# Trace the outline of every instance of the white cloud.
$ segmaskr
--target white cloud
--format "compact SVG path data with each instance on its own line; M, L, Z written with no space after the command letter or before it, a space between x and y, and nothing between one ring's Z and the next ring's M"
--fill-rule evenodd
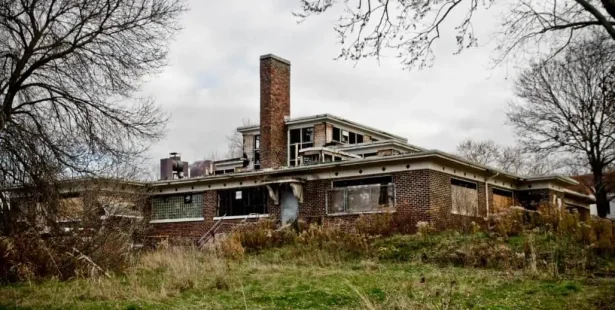
M154 97L159 104L172 114L166 138L152 146L150 156L155 159L164 157L171 151L181 151L185 160L192 161L200 159L216 150L220 155L226 152L226 137L247 118L258 123L259 93L259 55L273 53L291 61L291 113L293 117L326 113L330 113L409 138L410 143L426 147L452 151L460 140L469 137L477 139L490 138L508 143L513 141L512 132L504 125L506 103L513 98L507 68L487 69L489 57L492 53L492 45L466 51L460 55L451 55L455 50L452 27L443 32L443 39L435 45L436 63L434 67L414 72L403 71L395 58L383 58L380 63L370 59L357 63L332 60L340 52L332 26L337 14L316 16L299 25L291 13L298 7L298 1L194 1L189 2L190 9L182 18L183 29L171 44L169 66L158 76L151 79L143 89L144 93ZM492 27L495 19L484 14L475 20L474 26L482 39Z

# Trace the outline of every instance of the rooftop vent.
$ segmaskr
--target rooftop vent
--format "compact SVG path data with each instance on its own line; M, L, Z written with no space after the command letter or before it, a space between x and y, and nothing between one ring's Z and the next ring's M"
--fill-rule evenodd
M181 179L188 176L188 162L181 161L181 155L176 152L171 152L168 158L161 159L160 164L160 179L163 180Z

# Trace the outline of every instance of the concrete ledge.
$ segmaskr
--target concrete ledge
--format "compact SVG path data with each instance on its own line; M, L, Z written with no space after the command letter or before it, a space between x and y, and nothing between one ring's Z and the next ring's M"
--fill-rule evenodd
M268 54L260 56L260 60L269 59L269 58L274 59L281 62L286 64L290 66L290 61L280 57L273 54Z
M349 216L356 215L373 214L377 214L396 213L396 211L394 210L392 211L368 211L364 212L346 213L337 213L327 214L326 216L330 217Z
M216 217L213 217L213 220L227 220L242 219L246 219L265 218L269 217L269 214L262 214L258 215L254 215L248 216L244 215L234 216Z
M166 219L152 220L148 223L154 223L152 224L159 223L170 223L185 222L204 221L204 218L202 217L198 217L200 218L190 218L170 219Z

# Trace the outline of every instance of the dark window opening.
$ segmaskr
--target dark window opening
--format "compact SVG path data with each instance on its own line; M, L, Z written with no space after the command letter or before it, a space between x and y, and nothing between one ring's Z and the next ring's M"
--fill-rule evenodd
M364 136L360 134L357 134L356 137L356 143L363 143L364 141Z
M301 142L301 129L294 129L290 130L290 143L292 144Z
M341 142L341 132L339 128L334 127L333 130L333 135L332 140L335 141Z
M373 157L378 155L377 152L374 152L370 153L366 153L362 154L363 159L364 158Z
M255 214L267 214L267 190L263 187L253 187L249 188L235 189L218 191L218 198L219 204L217 214L217 216L235 216Z
M382 177L375 177L367 178L355 179L336 181L333 182L333 187L337 188L338 187L360 186L365 185L372 185L376 184L385 185L392 183L392 176L384 176Z
M220 175L225 173L225 170L215 170L214 173L216 175Z
M303 128L302 131L302 143L311 142L313 142L313 128L311 127L307 128Z
M496 195L498 195L506 197L512 197L513 195L512 191L502 190L503 189L494 188L493 190L493 194Z
M477 184L473 182L464 181L464 180L455 179L451 179L451 184L457 186L473 189L477 189Z
M254 169L256 170L260 169L260 150L255 150L254 153Z
M357 137L356 133L352 132L350 132L349 135L349 142L350 144L354 144L358 143L356 141L356 135Z
M192 194L187 194L189 195L185 195L184 198L184 204L191 204L192 202Z
M226 169L225 171L224 169L224 174L233 173L234 171L234 169Z
M333 159L332 155L325 154L324 157L324 162L332 162L333 160Z

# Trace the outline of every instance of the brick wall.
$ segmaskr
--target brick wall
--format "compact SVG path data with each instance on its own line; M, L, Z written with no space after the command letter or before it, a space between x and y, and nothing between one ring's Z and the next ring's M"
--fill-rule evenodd
M260 102L261 168L277 168L286 166L287 160L287 131L284 118L286 116L290 116L290 63L281 59L271 55L261 56L260 65L260 79L261 87Z
M324 123L320 123L322 124L318 124L314 125L314 145L315 147L319 147L323 146L326 142L327 135L326 134L326 124Z
M396 207L395 217L409 221L408 226L414 227L417 221L431 221L430 212L431 208L445 208L449 213L452 204L451 189L451 182L452 176L444 172L429 170L424 170L413 170L391 173L382 173L382 175L391 175L395 185ZM331 179L308 180L303 186L304 202L299 204L299 218L312 222L335 222L344 221L351 223L357 219L359 215L330 216L326 215L327 192L331 187ZM205 220L198 222L154 224L153 235L166 235L172 237L186 236L199 237L209 230L214 223L214 218L217 206L217 191L205 191L204 195L203 216ZM477 189L479 212L481 216L486 216L485 183L468 180L477 183ZM268 203L270 218L277 220L281 218L281 205L273 205L273 201L269 198ZM242 220L225 220L219 232L224 232L228 231ZM545 191L547 198L550 191Z

